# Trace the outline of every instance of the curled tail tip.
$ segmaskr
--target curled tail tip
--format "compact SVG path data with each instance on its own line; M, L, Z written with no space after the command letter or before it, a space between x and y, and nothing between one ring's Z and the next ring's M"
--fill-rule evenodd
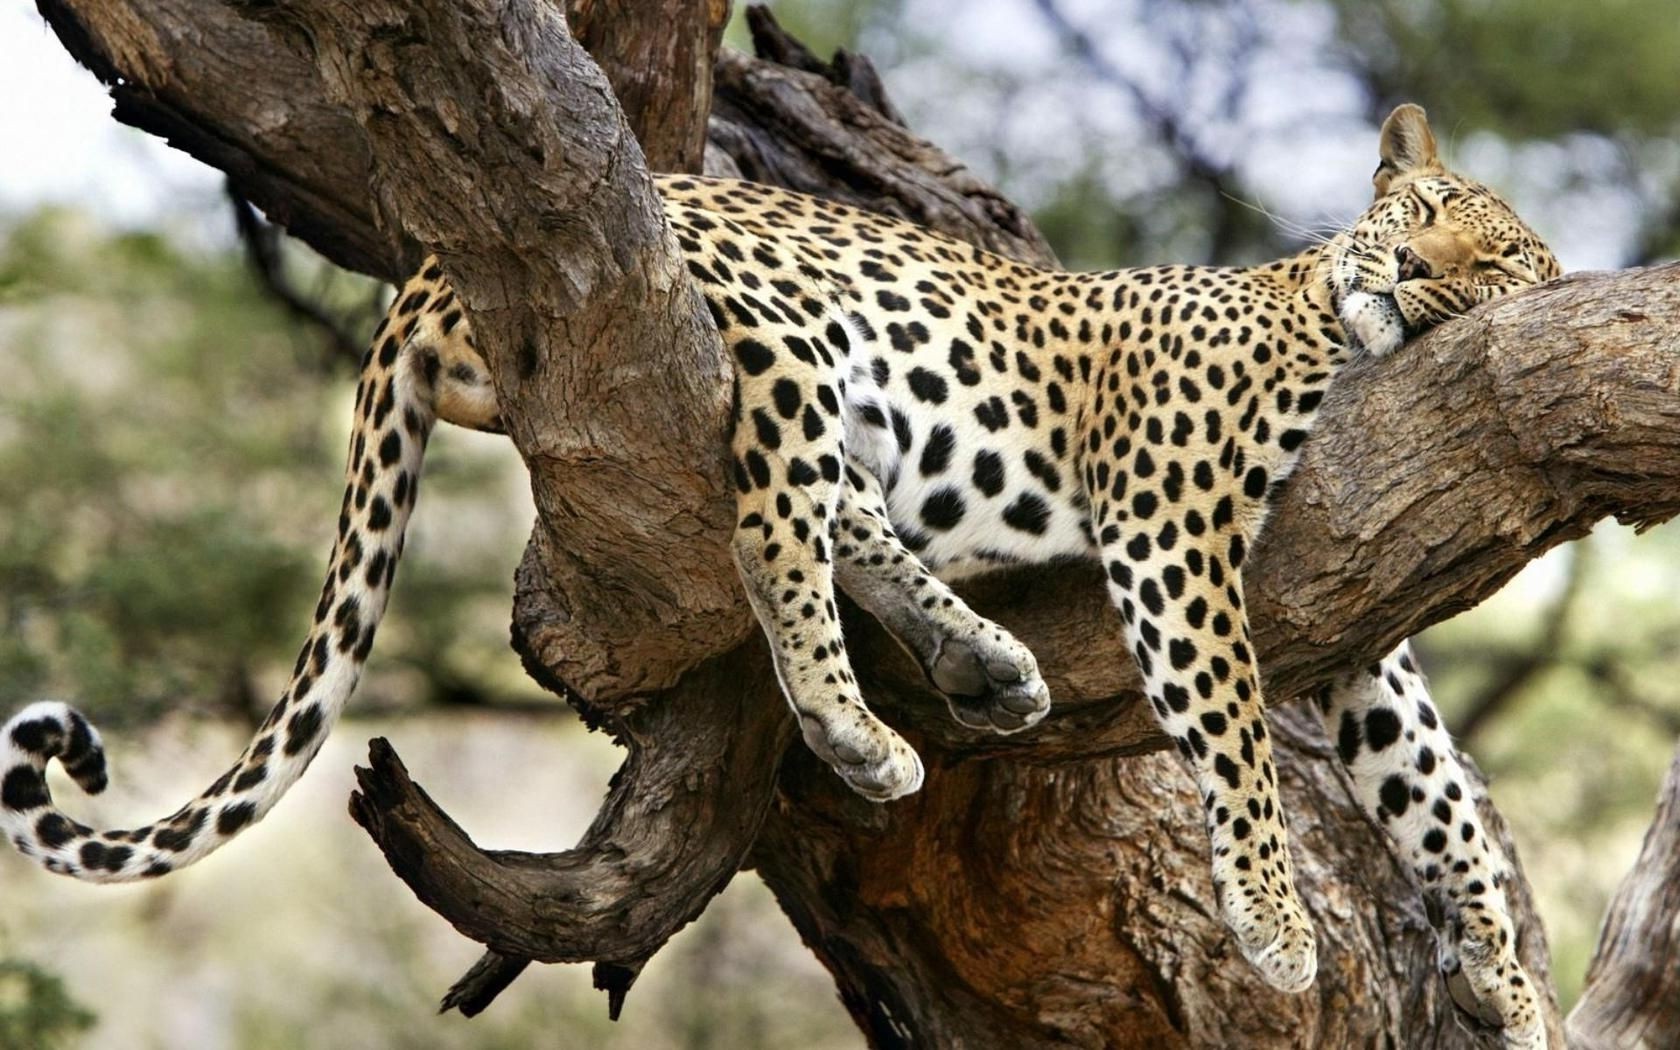
M39 701L26 707L0 728L0 753L6 757L0 775L10 780L15 771L32 768L37 776L49 760L56 758L79 787L89 794L99 794L109 785L105 752L100 734L86 718L67 704L57 701ZM26 801L20 795L4 802L10 808L35 808L12 806L12 802Z

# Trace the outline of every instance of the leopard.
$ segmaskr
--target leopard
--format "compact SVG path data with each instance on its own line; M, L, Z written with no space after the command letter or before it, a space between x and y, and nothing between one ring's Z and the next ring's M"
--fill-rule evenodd
M1381 126L1372 205L1348 226L1284 259L1249 267L1171 265L1070 273L1015 262L901 219L756 183L688 175L655 176L665 217L733 368L725 473L738 510L728 544L804 743L857 794L882 804L916 792L927 774L915 750L864 703L842 634L839 595L879 621L918 662L958 723L980 733L1027 732L1050 712L1050 695L1031 650L967 604L951 583L1002 566L1096 559L1155 719L1184 759L1200 793L1219 910L1241 953L1275 989L1300 993L1317 974L1316 933L1297 892L1241 573L1335 379L1354 360L1392 358L1407 340L1494 298L1548 281L1562 271L1548 247L1494 191L1445 167L1423 109L1404 103ZM164 819L129 830L92 830L55 806L43 772L53 758L85 792L108 782L104 744L87 718L58 700L30 704L0 730L0 829L46 870L97 883L156 878L203 858L261 819L302 775L353 693L388 602L429 436L438 420L492 433L505 431L491 376L441 258L431 256L394 299L362 362L341 510L320 598L288 685L243 752L203 793ZM1361 805L1415 878L1439 937L1441 970L1455 999L1519 1049L1547 1045L1536 991L1522 967L1505 890L1510 863L1477 814L1468 777L1407 643L1322 687L1315 703Z

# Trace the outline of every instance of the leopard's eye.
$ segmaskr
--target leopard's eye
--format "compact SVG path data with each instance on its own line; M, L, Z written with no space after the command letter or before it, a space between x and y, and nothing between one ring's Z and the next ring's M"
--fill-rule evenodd
M1418 217L1420 226L1426 228L1434 224L1439 214L1438 204L1417 184L1412 184L1411 200L1417 205Z

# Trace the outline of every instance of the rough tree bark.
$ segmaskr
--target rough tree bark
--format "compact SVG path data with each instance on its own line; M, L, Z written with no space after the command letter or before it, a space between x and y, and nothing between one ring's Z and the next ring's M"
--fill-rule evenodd
M853 616L848 633L869 694L929 760L925 792L886 808L857 800L797 746L776 769L790 730L722 553L729 517L718 461L725 369L674 259L637 151L605 86L549 7L527 0L349 5L340 0L228 5L215 0L39 0L64 44L111 86L119 118L157 132L232 174L246 195L337 261L391 277L424 250L438 250L474 314L538 498L539 520L517 582L515 637L529 667L632 750L586 839L564 855L481 853L378 746L353 810L415 893L493 953L460 987L459 1003L479 1009L529 960L594 961L617 1006L641 964L746 862L755 865L838 982L848 1008L875 1045L1460 1047L1487 1043L1458 1018L1433 973L1433 940L1416 894L1361 816L1304 709L1275 712L1301 885L1322 934L1320 981L1298 998L1269 992L1239 958L1214 913L1194 792L1147 716L1093 569L1070 567L980 581L972 597L1036 649L1058 704L1050 721L1018 739L976 739L956 730L913 666L875 626ZM1450 324L1393 360L1359 367L1338 388L1251 566L1250 593L1269 696L1282 701L1490 593L1528 560L1608 514L1645 524L1680 510L1679 275L1673 267L1564 281ZM950 158L905 131L864 61L824 67L759 20L759 40L792 67L730 54L718 58L707 165L907 215L1017 258L1052 261L1029 221ZM621 91L629 74L616 60L669 64L629 115L660 143L691 143L679 115L705 113L697 49L654 45L627 5L575 3ZM1516 896L1530 973L1549 988L1543 937L1520 876ZM669 25L715 35L715 3L661 0Z
M1582 1050L1654 1050L1675 1046L1680 1034L1680 927L1680 801L1680 755L1677 751L1660 792L1656 813L1637 861L1611 902L1581 998L1567 1020L1570 1046Z

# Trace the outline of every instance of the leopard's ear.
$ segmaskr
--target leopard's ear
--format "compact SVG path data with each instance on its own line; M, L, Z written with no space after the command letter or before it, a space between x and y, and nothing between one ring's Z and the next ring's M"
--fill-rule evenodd
M1411 177L1444 170L1438 158L1437 144L1423 108L1413 103L1404 103L1395 108L1384 122L1380 134L1380 163L1373 176L1375 197L1380 198Z

